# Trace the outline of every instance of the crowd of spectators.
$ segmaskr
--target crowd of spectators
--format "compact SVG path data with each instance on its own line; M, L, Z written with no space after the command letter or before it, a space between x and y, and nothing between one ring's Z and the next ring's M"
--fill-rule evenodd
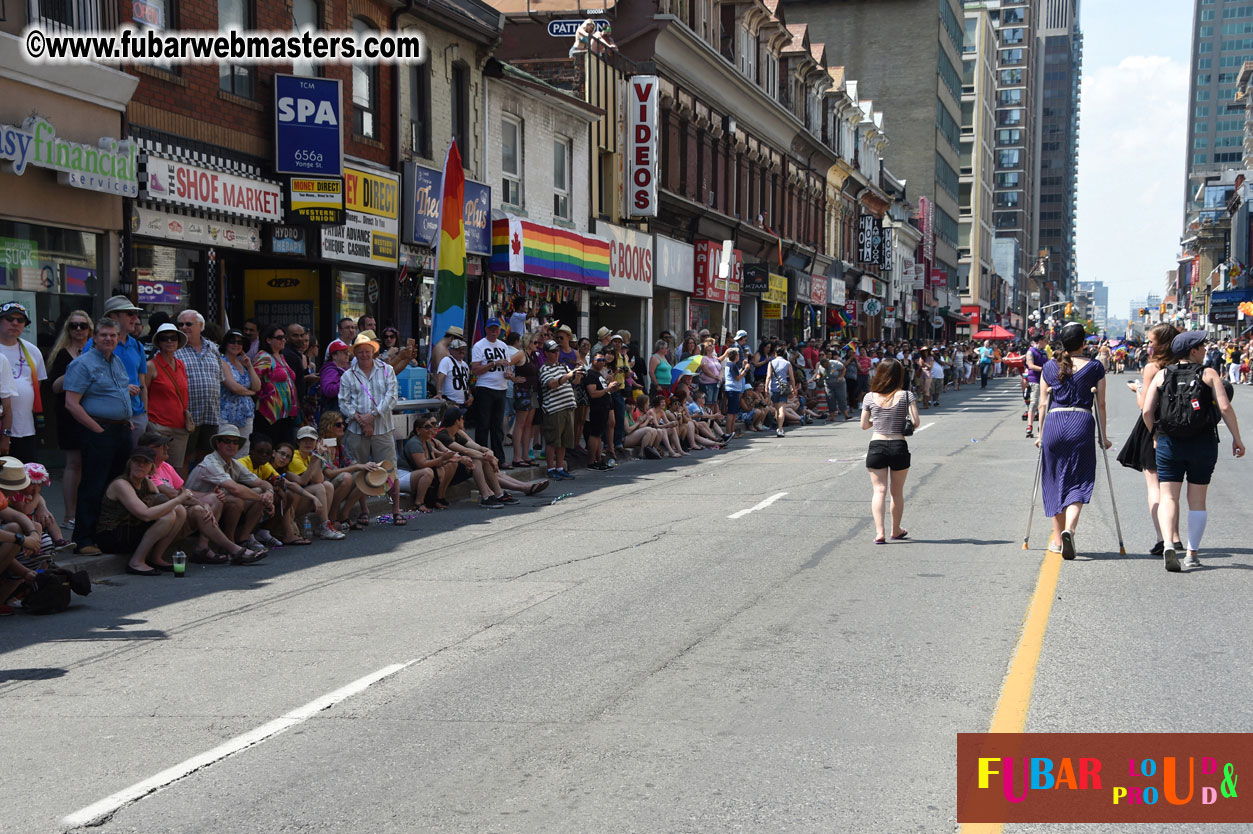
M754 346L743 329L722 345L707 331L663 332L646 355L629 331L604 328L580 340L568 324L511 317L512 331L492 317L475 341L453 326L432 346L431 393L440 406L415 416L408 432L400 430L398 376L418 360L413 342L403 345L395 327L377 332L373 318L343 319L324 352L306 326L252 321L224 333L195 310L150 320L145 340L138 307L122 295L108 299L98 323L82 310L69 313L46 359L22 337L31 317L19 302L0 303L0 410L0 613L8 613L41 563L65 552L126 554L128 574L154 577L171 569L171 552L186 548L189 561L209 565L251 565L275 550L354 536L372 523L368 499L387 495L391 508L372 522L403 526L416 514L447 510L452 486L473 481L483 509L500 510L582 469L607 471L624 458L677 458L724 448L738 436L851 417L865 398L873 368L887 356L901 360L921 408L938 404L946 389L1033 367L1030 354L1007 345L965 342L889 343L763 339ZM52 479L37 459L36 433L45 416L40 383L46 383L57 443L64 454L62 518L55 518L40 492ZM1216 354L1235 379L1248 382L1249 344L1218 344ZM1123 350L1110 360L1133 364L1140 358Z

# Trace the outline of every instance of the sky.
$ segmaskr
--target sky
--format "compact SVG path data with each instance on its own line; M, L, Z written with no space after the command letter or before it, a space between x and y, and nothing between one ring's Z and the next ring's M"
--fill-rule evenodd
M1182 224L1193 0L1080 0L1080 24L1084 37L1078 170L1077 261L1079 280L1102 280L1109 288L1109 315L1126 318L1131 299L1162 291L1166 271L1175 267Z

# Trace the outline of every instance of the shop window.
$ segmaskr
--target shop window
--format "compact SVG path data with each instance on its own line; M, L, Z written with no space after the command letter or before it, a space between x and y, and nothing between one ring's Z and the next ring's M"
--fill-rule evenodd
M524 156L522 122L505 116L502 120L501 137L501 162L502 180L501 201L506 204L522 208L523 200L521 173Z
M464 63L458 62L453 65L451 73L451 89L450 94L452 135L460 150L464 165L471 157L469 122L470 77L469 67Z
M352 73L353 127L355 135L367 138L377 138L378 84L378 66L359 60L353 64ZM359 38L377 30L368 20L357 17L353 22L353 31Z
M27 306L32 320L23 337L46 351L50 347L67 315L77 309L92 311L95 298L106 294L107 280L97 273L102 236L85 232L0 219L0 284L5 287L5 299L17 300Z
M568 220L571 216L570 208L571 200L571 169L572 147L571 140L559 136L554 138L553 180L554 194L553 213L555 217Z
M315 31L320 28L320 18L317 0L292 0L293 29L298 32ZM319 76L323 73L319 65L307 59L295 59L293 63L292 74L309 77Z
M248 99L255 98L255 67L220 62L219 67L219 84L220 90ZM218 31L236 30L241 33L254 28L254 10L250 0L218 0Z
M417 155L431 159L431 119L430 102L431 98L429 61L410 67L410 150Z

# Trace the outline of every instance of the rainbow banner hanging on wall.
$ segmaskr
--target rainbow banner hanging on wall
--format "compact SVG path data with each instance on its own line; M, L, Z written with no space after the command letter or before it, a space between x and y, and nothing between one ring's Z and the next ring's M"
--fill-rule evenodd
M598 287L609 286L609 241L565 229L547 226L514 217L507 217L493 220L492 229L493 241L491 267L494 272L510 272L557 279Z
M448 151L443 173L439 234L436 252L436 269L431 330L431 346L442 337L449 327L454 326L464 328L466 297L466 240L463 215L465 181L460 154L454 140Z

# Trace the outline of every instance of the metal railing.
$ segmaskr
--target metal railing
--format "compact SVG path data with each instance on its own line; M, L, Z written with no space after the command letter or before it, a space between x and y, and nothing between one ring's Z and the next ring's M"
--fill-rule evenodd
M90 32L115 30L118 25L118 3L107 0L27 0L28 19L30 24L39 26L48 31L67 31Z

